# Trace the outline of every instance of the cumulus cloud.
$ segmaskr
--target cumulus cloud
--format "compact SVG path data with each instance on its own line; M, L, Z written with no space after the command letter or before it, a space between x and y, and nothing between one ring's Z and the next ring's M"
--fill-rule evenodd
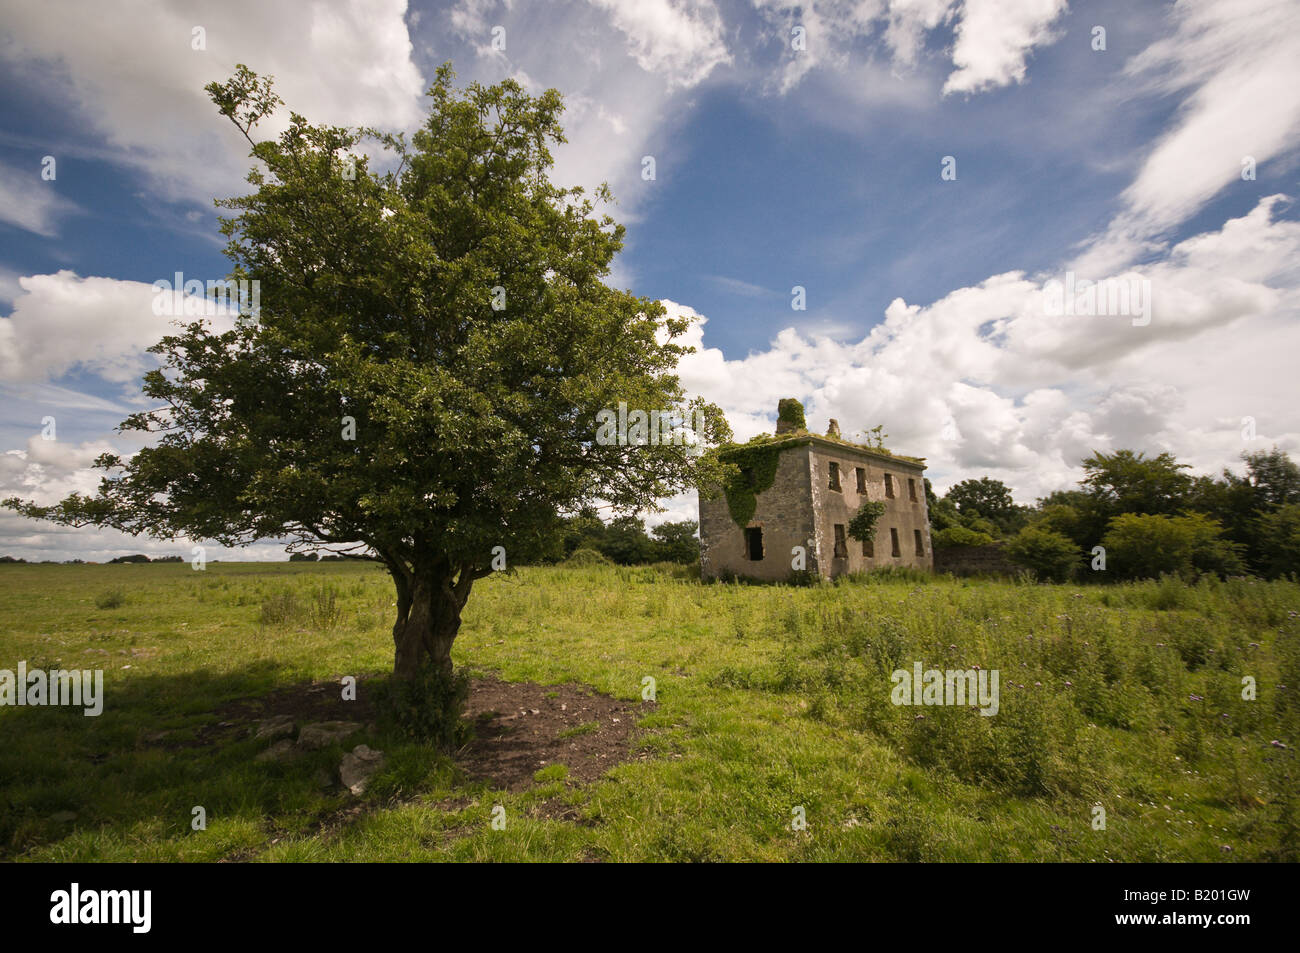
M1044 278L1012 271L922 306L896 299L864 340L843 343L786 328L764 350L733 361L704 343L708 321L689 307L665 301L670 313L697 318L689 337L697 352L681 360L683 385L724 407L739 440L772 429L777 400L788 395L805 400L811 426L824 428L826 419L836 417L847 436L884 423L892 448L928 458L936 487L986 473L1006 481L1024 502L1077 481L1080 460L1096 449L1170 450L1208 473L1235 463L1241 452L1277 444L1300 450L1300 419L1274 383L1289 376L1286 364L1300 343L1300 287L1295 268L1300 249L1300 223L1274 218L1285 199L1275 195L1220 229L1187 239L1139 276L1152 283L1151 323L1138 327L1128 315L1053 315L1045 305ZM1256 418L1259 436L1252 445L1241 440L1242 416Z
M944 93L970 93L1024 81L1027 57L1034 48L1053 42L1057 38L1050 26L1066 9L1066 0L964 0L951 59L957 68L945 82Z
M176 317L155 314L155 291L151 284L100 277L81 278L69 269L50 274L19 278L20 294L15 298L10 316L0 319L0 378L9 383L52 380L77 368L87 371L118 385L134 384L154 363L144 350L175 330ZM183 315L185 297L168 293L161 309ZM218 330L229 326L233 317L223 311L209 319Z

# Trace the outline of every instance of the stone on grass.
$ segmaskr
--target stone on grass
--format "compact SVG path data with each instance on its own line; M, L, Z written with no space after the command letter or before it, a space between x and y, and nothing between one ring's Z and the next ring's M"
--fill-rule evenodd
M385 756L382 751L370 749L367 745L362 744L355 747L351 752L344 755L340 767L340 779L354 796L363 794L370 779L383 765Z
M350 735L360 730L362 726L358 723L341 721L331 721L305 725L301 728L298 738L298 743L301 747L314 750L327 747L332 744L342 741Z
M287 739L282 739L257 755L254 760L258 762L281 761L287 760L296 754L293 742Z
M295 729L295 721L291 715L276 715L261 721L254 738L258 740L276 740L292 736Z

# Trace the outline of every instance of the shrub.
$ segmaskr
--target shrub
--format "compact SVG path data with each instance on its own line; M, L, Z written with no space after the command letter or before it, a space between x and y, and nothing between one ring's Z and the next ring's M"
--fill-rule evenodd
M1069 578L1080 564L1081 555L1074 542L1062 535L1047 529L1032 525L1024 528L1005 545L1005 553L1010 560L1035 572L1039 578L1054 581L1063 581Z
M343 611L337 600L338 590L333 584L318 586L312 593L312 601L309 607L309 614L312 625L317 628L327 630L337 626L342 619Z
M123 588L115 588L102 593L95 598L95 605L101 609L112 609L120 607L125 604L126 599Z
M1257 521L1259 543L1263 556L1263 570L1269 578L1275 578L1300 571L1300 503L1281 506L1259 517Z
M932 534L932 543L935 548L946 548L958 546L978 546L991 544L994 540L992 536L985 533L975 531L959 525L955 525L938 531Z
M470 726L462 717L468 700L470 685L468 675L461 670L449 671L427 661L415 677L409 680L391 679L380 693L379 706L384 727L412 739L432 744L445 751L452 751L464 744L470 736Z
M302 609L297 597L292 591L285 590L273 594L261 603L259 619L262 625L273 626L285 625L298 619L302 614Z
M613 561L599 551L589 548L583 547L574 551L565 561L565 565L581 567L601 565L613 565Z
M1222 537L1222 527L1217 521L1200 514L1175 517L1126 513L1112 519L1102 542L1107 554L1108 569L1125 578L1153 578L1170 572L1186 578L1203 573L1222 575L1241 571L1242 563L1238 546Z
M992 521L977 514L963 515L961 525L971 531L995 538L1001 535L999 529Z

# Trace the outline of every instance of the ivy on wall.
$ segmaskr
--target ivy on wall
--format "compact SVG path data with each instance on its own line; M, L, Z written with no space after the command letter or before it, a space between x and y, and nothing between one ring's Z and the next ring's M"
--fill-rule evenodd
M778 401L778 422L786 425L790 430L807 430L804 408L798 400L793 398L783 398Z
M737 472L726 482L724 489L731 517L741 528L745 528L753 517L757 504L757 495L769 489L774 483L781 451L791 445L790 441L770 442L757 441L726 450L723 459L737 468Z
M887 509L884 502L867 500L862 503L858 511L848 524L847 531L849 536L862 542L868 542L874 540L876 525Z

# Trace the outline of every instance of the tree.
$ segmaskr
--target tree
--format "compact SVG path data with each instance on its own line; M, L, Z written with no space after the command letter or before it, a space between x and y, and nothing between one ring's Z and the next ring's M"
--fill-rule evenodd
M1006 544L1005 553L1010 560L1033 571L1041 578L1059 582L1066 581L1080 566L1083 556L1071 539L1035 524L1024 528Z
M1258 517L1258 537L1265 557L1260 570L1270 578L1300 573L1300 503L1287 503Z
M653 541L646 533L643 519L630 515L625 515L614 518L605 529L604 537L598 549L617 564L628 565L649 563L654 559L656 547Z
M1280 506L1293 503L1300 503L1300 466L1290 459L1289 455L1275 446L1268 452L1243 453L1242 458L1247 465L1248 481L1255 491L1259 510L1269 506Z
M972 511L998 524L1013 517L1016 510L1010 489L1000 481L987 477L976 479L970 479L962 481L951 487L946 495L957 507L959 512L964 516Z
M1111 455L1097 453L1081 462L1087 476L1080 482L1111 516L1126 513L1149 515L1174 515L1183 507L1192 483L1191 477L1181 471L1189 469L1188 464L1179 464L1171 453L1164 452L1151 459L1129 450L1120 450Z
M1188 577L1208 573L1223 575L1242 571L1240 548L1222 536L1222 527L1217 521L1197 513L1175 517L1126 513L1112 520L1101 544L1106 548L1108 569L1125 578L1154 577L1168 573Z
M231 81L206 87L214 103L247 140L257 164L247 177L256 191L217 203L235 214L221 220L234 280L259 281L261 311L220 332L203 319L187 324L152 348L164 366L145 376L144 393L163 409L133 414L119 429L156 435L158 441L126 460L108 453L96 462L108 472L94 498L75 494L49 508L13 499L5 504L25 514L71 525L98 525L168 538L184 535L236 546L267 538L374 553L391 572L397 594L394 675L413 680L426 664L450 674L451 648L475 581L492 572L496 546L517 563L556 531L557 515L598 497L622 513L655 508L657 500L707 478L708 460L681 443L622 444L596 441L596 413L625 401L631 409L702 413L701 444L725 441L731 434L718 407L685 397L675 372L688 320L666 314L660 304L604 285L624 230L595 207L611 199L603 185L592 198L549 182L550 144L562 142L560 94L551 89L533 98L514 80L456 91L449 64L437 71L428 119L412 137L313 125L296 113L277 141L256 141L251 132L280 102L270 83L241 65ZM380 172L359 149L363 140L377 142L390 165Z
M929 520L932 530L941 530L962 525L961 517L955 504L949 498L945 497L929 502L928 511Z
M698 563L700 556L700 543L698 537L698 522L693 520L686 520L674 522L663 522L651 531L657 542L658 558L665 561L686 564Z

